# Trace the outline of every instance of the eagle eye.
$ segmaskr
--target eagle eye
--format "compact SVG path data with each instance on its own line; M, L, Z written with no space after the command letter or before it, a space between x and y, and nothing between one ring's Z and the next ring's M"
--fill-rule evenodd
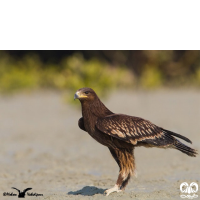
M83 93L88 94L89 94L89 91L87 91Z

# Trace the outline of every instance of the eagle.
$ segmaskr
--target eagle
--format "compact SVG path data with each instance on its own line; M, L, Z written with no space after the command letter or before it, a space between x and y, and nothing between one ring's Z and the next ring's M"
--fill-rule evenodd
M185 140L187 142L192 143L189 139L181 135L165 129L158 126L154 124L147 120L143 119L139 117L131 116L123 114L118 114L114 113L107 108L101 101L93 89L85 87L77 90L74 96L74 100L79 99L82 109L82 116L78 122L78 126L84 131L88 132L88 134L98 142L108 148L112 156L115 160L119 167L119 174L116 183L113 188L108 189L104 192L106 196L113 192L119 192L124 191L131 177L135 172L135 167L134 148L139 146L150 147L169 148L173 148L178 150L188 155L189 156L196 157L198 151L187 146L181 142L177 139L175 137Z

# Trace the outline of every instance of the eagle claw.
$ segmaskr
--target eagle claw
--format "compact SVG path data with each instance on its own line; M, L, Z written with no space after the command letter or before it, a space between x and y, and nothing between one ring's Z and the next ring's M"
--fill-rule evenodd
M118 185L115 185L113 188L107 189L104 193L105 196L107 196L112 193L115 192L119 192L123 191L119 189Z

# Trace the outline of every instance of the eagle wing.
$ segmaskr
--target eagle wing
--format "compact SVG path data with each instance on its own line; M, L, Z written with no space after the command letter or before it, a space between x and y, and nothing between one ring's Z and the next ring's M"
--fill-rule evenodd
M119 114L113 114L103 118L99 118L96 123L96 128L102 132L103 132L109 135L124 141L136 145L138 141L141 141L149 143L153 145L165 145L165 138L162 129L155 125L150 122L150 121L142 119L142 118L125 115Z
M84 124L84 120L83 117L81 117L78 122L78 124L79 128L85 131L86 131L85 128Z

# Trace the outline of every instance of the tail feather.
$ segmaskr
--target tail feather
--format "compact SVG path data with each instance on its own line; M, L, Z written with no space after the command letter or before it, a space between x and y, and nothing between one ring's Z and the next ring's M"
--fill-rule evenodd
M192 143L189 139L179 134L166 130L162 128L161 129L163 130L164 134L164 136L169 143L171 143L174 148L190 156L194 157L198 154L197 150L191 148L182 143L177 139L174 137L172 136L175 136L184 140L190 143Z
M196 157L198 153L197 150L191 148L187 146L179 141L175 139L176 140L174 146L176 149L188 155L188 156L195 157Z
M186 137L181 135L168 130L161 128L163 131L164 132L177 137L182 139L186 141L187 142L191 143L192 145L192 141L190 140Z

